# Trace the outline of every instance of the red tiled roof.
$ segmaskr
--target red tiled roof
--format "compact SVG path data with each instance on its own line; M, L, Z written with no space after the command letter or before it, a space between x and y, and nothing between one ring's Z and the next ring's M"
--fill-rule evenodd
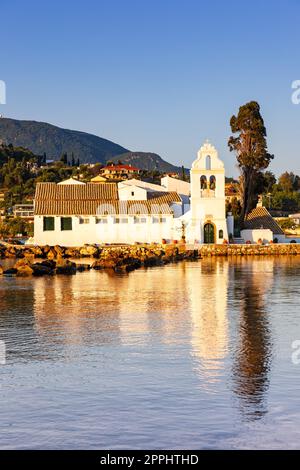
M57 185L54 183L38 183L36 188L35 203L35 215L93 215L102 214L106 211L112 214L138 214L171 214L172 210L171 206L173 202L181 203L181 199L176 192L153 192L148 200L130 201L119 201L118 196L117 184L113 183L98 184L89 183L85 185Z
M139 168L128 165L109 165L107 166L102 168L101 171L106 170L116 170L120 171L123 170L127 170L140 171L140 169Z

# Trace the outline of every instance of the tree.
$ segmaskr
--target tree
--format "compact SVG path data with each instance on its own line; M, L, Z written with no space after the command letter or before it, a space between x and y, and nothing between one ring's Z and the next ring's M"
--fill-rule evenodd
M280 176L278 181L278 185L281 190L286 192L290 192L294 190L297 191L299 188L299 176L291 172L285 172Z
M254 206L255 188L256 178L259 172L266 169L274 156L269 153L267 149L266 134L266 130L263 119L260 113L260 107L257 102L252 101L240 107L237 116L232 116L230 122L231 130L234 135L229 138L228 144L230 151L235 152L238 164L241 174L240 182L242 202L241 219L241 226L242 226L246 215L251 211Z
M264 182L263 184L264 188L264 192L268 193L272 192L273 188L277 181L275 175L270 171L266 171L263 175Z
M60 161L66 165L68 164L68 157L67 153L63 153L60 159Z

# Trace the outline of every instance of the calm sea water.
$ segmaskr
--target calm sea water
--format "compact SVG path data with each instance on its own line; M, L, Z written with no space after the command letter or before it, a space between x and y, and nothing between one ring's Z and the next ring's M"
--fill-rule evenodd
M89 272L70 277L59 276L52 278L0 278L0 340L6 341L7 365L0 365L0 449L90 449L187 448L192 449L295 448L300 447L300 366L292 362L292 343L300 338L300 259L295 258L215 259L136 271L127 275L114 275L103 272Z

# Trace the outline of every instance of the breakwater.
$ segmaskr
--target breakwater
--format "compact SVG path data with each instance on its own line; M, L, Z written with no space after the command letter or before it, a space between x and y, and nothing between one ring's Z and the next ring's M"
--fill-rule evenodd
M73 248L57 246L30 246L0 245L0 259L17 258L13 268L6 270L0 265L0 275L19 276L35 276L61 274L73 274L90 269L100 270L109 269L119 273L124 273L132 271L141 267L162 266L169 263L187 260L193 260L205 257L255 256L300 255L300 244L292 243L288 244L252 245L205 245L190 247L184 244L172 245L155 245L141 246L137 245L127 246L106 246L102 247L93 245ZM76 262L76 259L88 258L89 263Z
M124 273L132 271L141 267L162 266L169 263L181 261L185 259L197 259L199 255L197 250L187 250L184 245L178 246L173 245L161 246L156 245L154 246L126 246L118 247L110 246L106 247L88 246L76 248L69 248L58 246L30 247L10 246L0 247L0 258L17 258L16 262L12 268L5 270L0 266L0 275L15 276L36 276L60 274L75 274L79 271L83 271L91 269L99 270L106 269L110 269L117 273ZM76 259L88 258L89 263L76 262Z

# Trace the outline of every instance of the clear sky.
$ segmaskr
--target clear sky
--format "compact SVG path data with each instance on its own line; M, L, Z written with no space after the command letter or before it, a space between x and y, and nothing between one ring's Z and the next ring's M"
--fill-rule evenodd
M291 104L292 82L300 78L300 0L294 0L205 0L26 0L0 0L0 25L1 50L0 77L7 84L7 105L0 105L0 113L12 118L40 120L64 127L90 132L114 141L132 150L156 152L172 163L190 166L200 145L207 137L216 145L227 167L227 175L236 174L234 156L227 149L227 139L230 134L229 119L239 106L252 99L259 101L268 133L269 150L276 155L271 168L277 174L287 169L300 173L299 156L300 105Z

